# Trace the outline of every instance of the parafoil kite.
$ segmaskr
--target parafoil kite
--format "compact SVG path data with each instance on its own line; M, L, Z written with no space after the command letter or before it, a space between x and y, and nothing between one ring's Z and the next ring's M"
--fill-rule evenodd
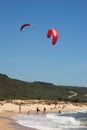
M23 28L29 26L31 26L31 28L33 28L32 25L30 24L23 24L20 29L21 32Z
M47 36L49 39L52 35L52 44L55 45L58 39L59 35L58 31L54 29L49 29L47 33Z

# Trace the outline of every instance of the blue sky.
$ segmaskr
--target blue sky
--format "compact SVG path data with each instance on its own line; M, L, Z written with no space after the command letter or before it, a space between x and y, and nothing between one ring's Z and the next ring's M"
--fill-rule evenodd
M0 73L5 74L12 78L18 79L31 82L35 81L39 81L48 82L58 85L86 86L87 88L87 0L0 0ZM51 45L52 38L48 39L47 36L47 32L49 28L54 28L58 30L59 32L59 38L55 46ZM30 23L35 28L31 29L27 27L21 32L20 33L20 28L23 23Z

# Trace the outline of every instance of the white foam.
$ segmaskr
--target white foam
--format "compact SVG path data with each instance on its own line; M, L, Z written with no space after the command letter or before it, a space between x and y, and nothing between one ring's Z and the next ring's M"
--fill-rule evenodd
M52 119L54 121L59 123L57 124L64 125L73 125L77 126L78 125L79 126L80 125L80 121L77 121L75 118L71 117L66 116L68 117L64 116L57 116L53 114L48 114L47 117L48 118Z
M66 113L59 115L57 114L59 113L50 113L48 114L30 114L29 117L26 113L26 115L24 114L17 115L14 117L13 118L16 122L24 126L29 127L30 127L42 130L65 130L67 127L67 129L70 128L87 128L86 126L82 126L80 121L75 119L73 116L72 118L70 114L70 117L68 112L67 114ZM78 111L75 112L77 113L80 111L76 112ZM66 114L67 116L63 115ZM82 111L85 112L87 111ZM73 115L73 112L72 113Z

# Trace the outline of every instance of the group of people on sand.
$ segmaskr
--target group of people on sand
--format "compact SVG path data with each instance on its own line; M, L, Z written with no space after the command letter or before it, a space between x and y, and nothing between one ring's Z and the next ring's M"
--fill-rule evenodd
M40 110L37 106L36 111L38 114L40 111ZM21 103L19 106L19 113L21 113ZM46 108L44 106L43 112L45 113L46 112ZM59 111L59 115L61 113L60 109ZM31 111L28 111L28 116L30 112Z
M21 113L21 104L19 104L19 113ZM37 113L41 110L37 107L36 109ZM44 106L43 112L45 113L46 112L46 108ZM31 111L28 111L28 116L30 112Z
M44 106L43 112L45 113L46 112L46 108ZM40 110L37 106L37 114ZM59 110L59 114L61 114L61 110Z
M46 108L44 106L43 112L45 113L46 112ZM36 111L37 109L37 113L41 110L37 107Z
M40 110L40 109L37 107L36 110L38 114ZM43 110L44 114L46 112L46 108L44 108ZM29 110L28 113L28 117L30 113L30 112Z
M40 109L37 107L36 110L38 114L40 110ZM45 107L43 111L45 114L46 109ZM28 116L30 112L31 111L28 111Z

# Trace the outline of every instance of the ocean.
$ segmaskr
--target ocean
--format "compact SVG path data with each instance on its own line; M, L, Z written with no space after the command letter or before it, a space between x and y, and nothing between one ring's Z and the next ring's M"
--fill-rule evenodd
M16 120L14 121L20 124L21 125L28 127L35 128L41 130L87 130L87 110L78 110L76 111L71 111L61 112L61 114L57 113L58 112L52 113L36 114L19 114L13 117L12 119Z

